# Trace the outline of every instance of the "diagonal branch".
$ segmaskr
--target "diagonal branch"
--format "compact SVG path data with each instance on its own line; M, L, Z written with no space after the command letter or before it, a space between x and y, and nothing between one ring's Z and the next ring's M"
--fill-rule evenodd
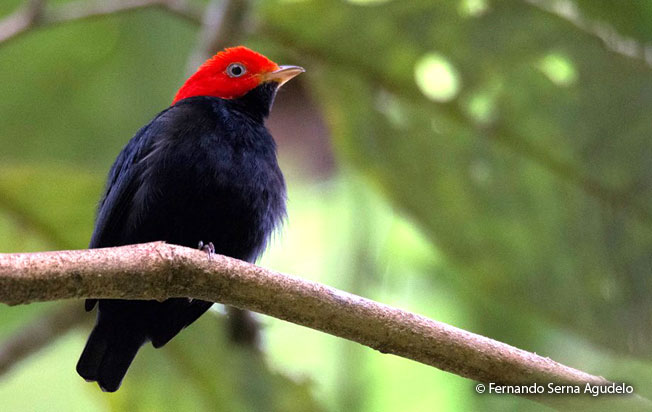
M579 30L595 37L601 41L607 49L614 53L636 60L645 64L648 68L652 68L652 45L647 43L641 42L634 38L623 35L607 23L591 19L583 15L581 9L573 2L569 0L523 0L527 3L547 13L565 20L569 22Z
M32 28L38 26L42 16L42 14L45 4L45 0L31 0L16 12L0 21L0 43L5 42L19 36L19 35L28 31Z
M279 273L238 260L218 255L209 260L205 254L193 249L157 242L144 244L102 249L14 254L0 254L0 301L11 305L70 298L99 298L162 299L185 296L218 302L262 313L360 343L382 352L404 357L482 382L504 384L546 384L550 382L569 385L609 385L610 381L563 365L551 360L469 332L402 310L347 293L318 283ZM557 407L577 407L590 405L592 409L622 407L632 410L650 409L650 402L637 396L615 397L595 399L587 396L557 397L536 397L535 400Z
M23 329L0 344L0 375L7 373L22 360L37 352L57 339L62 336L75 327L83 323L87 318L82 305L77 302L66 304L56 310L29 323Z
M0 212L4 212L8 214L14 222L43 239L50 247L59 248L64 248L69 246L69 242L55 229L51 227L46 223L14 201L11 198L5 191L0 188Z
M177 16L193 23L201 22L201 13L185 1L181 0L118 0L104 1L98 0L89 2L82 0L75 1L51 8L46 8L46 0L30 0L26 5L7 17L0 21L0 47L34 29L82 20L86 20L141 9L156 7L161 8Z

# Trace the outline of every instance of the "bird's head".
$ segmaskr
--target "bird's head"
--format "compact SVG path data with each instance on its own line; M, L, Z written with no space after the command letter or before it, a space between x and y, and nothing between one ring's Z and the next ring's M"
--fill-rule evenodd
M218 97L224 99L237 99L262 86L266 86L273 91L292 78L306 70L298 66L280 66L266 57L243 46L238 46L221 51L201 65L197 71L187 80L177 93L172 104L189 97L202 96Z

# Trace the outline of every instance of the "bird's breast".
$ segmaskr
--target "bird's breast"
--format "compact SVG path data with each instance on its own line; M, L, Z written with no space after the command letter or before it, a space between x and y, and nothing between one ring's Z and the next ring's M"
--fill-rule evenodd
M285 214L285 185L273 148L233 144L219 136L205 136L201 142L178 142L162 146L158 155L151 158L149 181L145 184L150 187L152 195L148 204L155 204L148 213L155 214L158 209L160 217L153 216L154 223L162 226L166 241L193 247L200 241L213 242L218 253L246 260L253 261L261 254L270 236Z

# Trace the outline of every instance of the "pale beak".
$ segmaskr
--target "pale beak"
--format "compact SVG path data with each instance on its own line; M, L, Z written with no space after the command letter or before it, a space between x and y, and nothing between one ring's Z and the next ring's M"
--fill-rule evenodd
M274 81L279 83L279 87L296 76L306 71L300 66L283 65L285 66L279 66L279 69L269 73L263 75L263 81Z

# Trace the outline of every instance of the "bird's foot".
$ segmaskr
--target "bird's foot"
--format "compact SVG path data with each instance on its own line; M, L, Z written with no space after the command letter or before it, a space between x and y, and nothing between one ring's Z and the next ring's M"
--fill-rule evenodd
M211 242L206 243L208 244L204 244L204 242L200 240L198 246L199 250L204 251L207 253L209 261L210 260L211 260L213 254L215 254L215 248L213 243Z

